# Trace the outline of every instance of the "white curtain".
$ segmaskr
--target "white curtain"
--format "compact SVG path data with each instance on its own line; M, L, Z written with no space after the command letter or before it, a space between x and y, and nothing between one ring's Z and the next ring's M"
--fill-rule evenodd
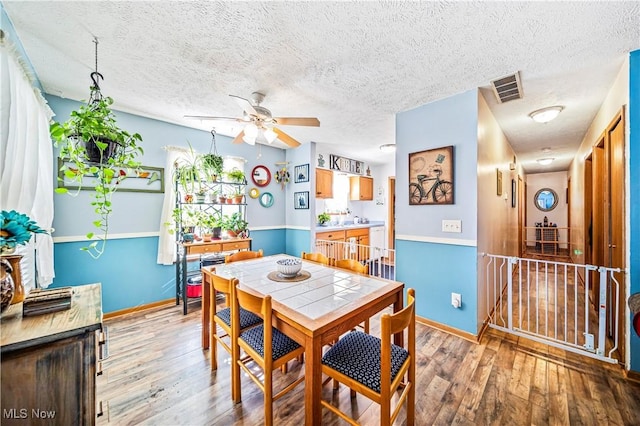
M53 114L43 98L39 90L33 87L24 66L14 49L5 38L0 44L0 79L1 83L0 122L0 210L14 210L27 215L43 229L51 230L53 219L53 149L49 131L49 123ZM21 265L24 287L31 288L36 282L43 287L47 287L54 279L53 256L53 241L50 235L39 234L27 245L19 247L18 254L24 254Z
M159 237L157 263L165 265L172 265L176 259L175 235L170 234L169 227L165 224L173 222L172 216L172 212L175 207L175 186L173 180L173 171L174 165L181 157L186 156L191 152L185 147L168 146L163 147L167 153L165 168L165 181L171 183L165 185L165 192L159 229Z

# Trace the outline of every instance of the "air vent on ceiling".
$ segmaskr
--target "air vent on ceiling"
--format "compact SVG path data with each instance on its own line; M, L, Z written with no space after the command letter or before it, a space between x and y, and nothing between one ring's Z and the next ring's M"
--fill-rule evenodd
M513 100L522 98L522 89L518 71L515 74L509 75L498 79L491 82L492 88L499 103L507 102Z

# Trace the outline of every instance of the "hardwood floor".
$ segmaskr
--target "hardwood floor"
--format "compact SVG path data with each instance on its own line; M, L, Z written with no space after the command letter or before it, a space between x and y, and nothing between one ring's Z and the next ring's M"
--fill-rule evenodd
M637 425L640 418L640 384L624 379L621 368L491 330L485 336L480 344L475 344L418 323L416 328L417 368L416 425L434 425L465 424L469 425L592 424ZM103 362L103 375L97 378L97 401L103 401L104 415L98 418L97 425L263 425L263 394L247 376L242 378L242 403L234 405L230 398L229 355L223 350L218 351L218 371L210 371L209 352L200 348L200 310L194 305L185 317L180 306L167 306L104 321L109 330L109 359ZM323 388L323 397L334 402L364 425L378 425L378 406L361 396L351 401L348 389L342 386L334 395L330 382ZM300 386L274 403L274 425L304 425L304 387ZM285 384L305 371L294 361L287 375L274 372L274 387ZM345 423L327 410L323 410L323 425L339 425ZM371 333L376 334L379 328L379 317L371 319ZM401 413L396 424L404 424L405 414Z

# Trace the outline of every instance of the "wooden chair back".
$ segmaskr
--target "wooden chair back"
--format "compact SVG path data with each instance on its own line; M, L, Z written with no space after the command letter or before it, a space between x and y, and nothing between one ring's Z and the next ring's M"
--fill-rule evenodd
M321 253L307 253L303 251L301 255L301 259L307 260L325 265L332 265L334 261L334 259L328 257Z
M354 259L343 259L335 261L335 266L342 269L346 269L355 272L364 274L368 274L368 266L361 263Z
M405 308L393 314L384 313L381 317L380 362L380 392L375 391L364 384L328 366L323 364L323 373L367 397L380 405L380 424L385 426L393 424L405 401L407 405L406 410L407 416L405 424L411 426L415 424L415 301L415 293L414 289L409 289ZM408 337L405 341L404 348L408 354L393 381L391 379L392 366L391 361L391 352L393 335L397 333L403 333L406 329ZM346 421L351 424L357 424L352 418L327 401L322 400L322 405L330 410ZM348 347L342 349L342 358L349 362ZM402 388L400 395L396 398L396 392ZM390 403L394 402L393 411ZM368 339L378 339L373 336Z
M274 341L274 333L281 333L273 328L272 317L272 300L270 295L260 296L237 288L233 300L233 307L232 312L235 322L239 322L238 313L241 308L263 317L262 334L263 338L262 347L263 356L251 345L239 337L241 333L236 327L233 331L233 341L237 348L245 351L248 357L236 360L233 369L242 368L245 372L258 386L264 394L264 424L268 426L273 425L273 402L296 387L296 386L304 381L304 376L298 378L278 392L274 394L273 387L272 371L285 365L289 361L300 357L304 352L304 347L300 346L295 350L289 352L274 360L272 342L281 340L277 335ZM237 394L234 398L235 403L241 401L241 387L239 383L236 390ZM260 367L263 374L256 372L254 366L250 367L245 364L252 361Z
M257 251L241 251L225 256L225 263L229 263L237 261L245 260L250 259L259 258L263 256L263 250L261 249Z

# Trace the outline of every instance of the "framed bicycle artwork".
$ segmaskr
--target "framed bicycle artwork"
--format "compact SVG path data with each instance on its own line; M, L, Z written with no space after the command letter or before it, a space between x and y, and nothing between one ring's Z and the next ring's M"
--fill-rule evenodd
M409 153L409 205L454 204L454 169L453 146L444 147L417 152Z

